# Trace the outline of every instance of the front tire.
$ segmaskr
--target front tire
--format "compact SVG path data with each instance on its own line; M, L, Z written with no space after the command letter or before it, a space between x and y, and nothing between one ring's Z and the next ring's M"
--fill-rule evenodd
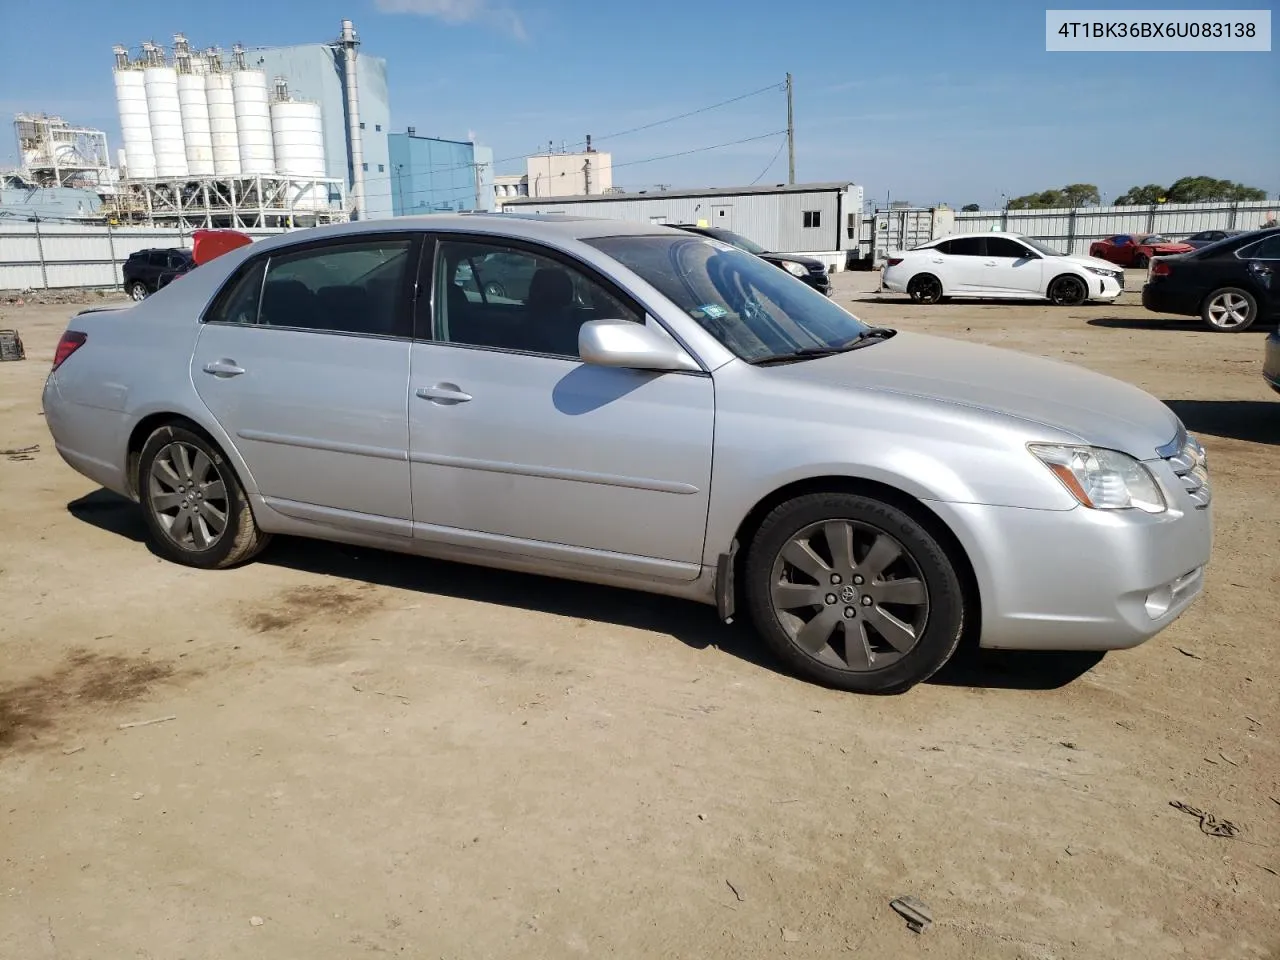
M140 302L148 297L148 291L144 283L140 281L134 281L128 285L126 291L129 297L135 302Z
M270 537L258 528L240 482L218 448L205 437L175 423L155 430L144 444L138 460L137 487L151 545L157 554L173 562L204 569L225 568L244 562L264 548Z
M1051 283L1048 292L1049 298L1053 304L1061 306L1076 306L1086 301L1088 290L1085 281L1076 275L1065 275L1057 278Z
M802 496L778 506L767 516L750 545L745 566L745 590L748 610L759 634L779 657L801 677L839 689L868 694L901 692L927 679L947 662L960 642L965 607L960 578L947 554L926 528L904 511L874 498L851 494L827 493Z
M1146 269L1149 264L1149 260L1147 256L1143 254L1137 254L1134 259L1133 264L1136 269Z
M937 304L943 297L943 287L940 279L931 274L923 273L912 277L907 286L907 291L913 302L920 304Z
M1221 332L1240 332L1252 326L1258 315L1257 299L1248 291L1238 288L1226 287L1214 291L1206 298L1201 311L1201 318L1211 329Z

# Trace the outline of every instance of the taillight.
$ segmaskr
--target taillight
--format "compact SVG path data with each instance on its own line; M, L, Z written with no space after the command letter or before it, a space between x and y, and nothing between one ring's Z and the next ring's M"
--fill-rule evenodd
M903 258L888 258L886 262L887 266L897 266L903 262Z
M1163 261L1157 260L1152 263L1151 272L1151 276L1167 276L1171 274L1172 270L1170 265Z
M67 330L63 334L56 348L52 366L52 370L57 370L61 364L86 342L88 335L79 331Z

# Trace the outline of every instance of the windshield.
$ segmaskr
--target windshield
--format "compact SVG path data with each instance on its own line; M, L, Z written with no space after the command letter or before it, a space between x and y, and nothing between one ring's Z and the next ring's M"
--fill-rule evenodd
M1027 236L1019 235L1017 239L1028 246L1045 256L1065 256L1066 254L1039 241Z
M759 255L767 252L764 248L745 237L730 230L716 229L708 232L713 238L723 241L754 255Z
M604 252L651 284L739 358L752 362L814 348L841 348L870 329L867 325L801 281L758 258L717 240L699 236L661 236L598 237L582 241Z
M1142 238L1142 244L1164 244L1174 242L1163 236L1154 234Z

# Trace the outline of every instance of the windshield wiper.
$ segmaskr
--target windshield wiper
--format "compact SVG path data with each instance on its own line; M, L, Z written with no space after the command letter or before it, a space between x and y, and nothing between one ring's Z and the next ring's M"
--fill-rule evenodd
M819 345L803 347L791 352L760 358L749 362L757 366L764 366L795 362L852 351L892 337L898 332L891 328L871 327L851 339L839 345Z

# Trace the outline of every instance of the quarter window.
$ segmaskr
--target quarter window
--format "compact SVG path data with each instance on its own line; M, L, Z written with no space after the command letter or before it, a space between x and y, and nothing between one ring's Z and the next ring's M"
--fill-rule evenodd
M578 358L578 331L584 322L597 319L622 319L643 323L643 315L584 273L557 260L525 250L488 243L446 241L439 244L436 266L434 331L440 342Z
M821 211L817 210L812 210L808 211L803 211L803 228L817 228L821 226Z

